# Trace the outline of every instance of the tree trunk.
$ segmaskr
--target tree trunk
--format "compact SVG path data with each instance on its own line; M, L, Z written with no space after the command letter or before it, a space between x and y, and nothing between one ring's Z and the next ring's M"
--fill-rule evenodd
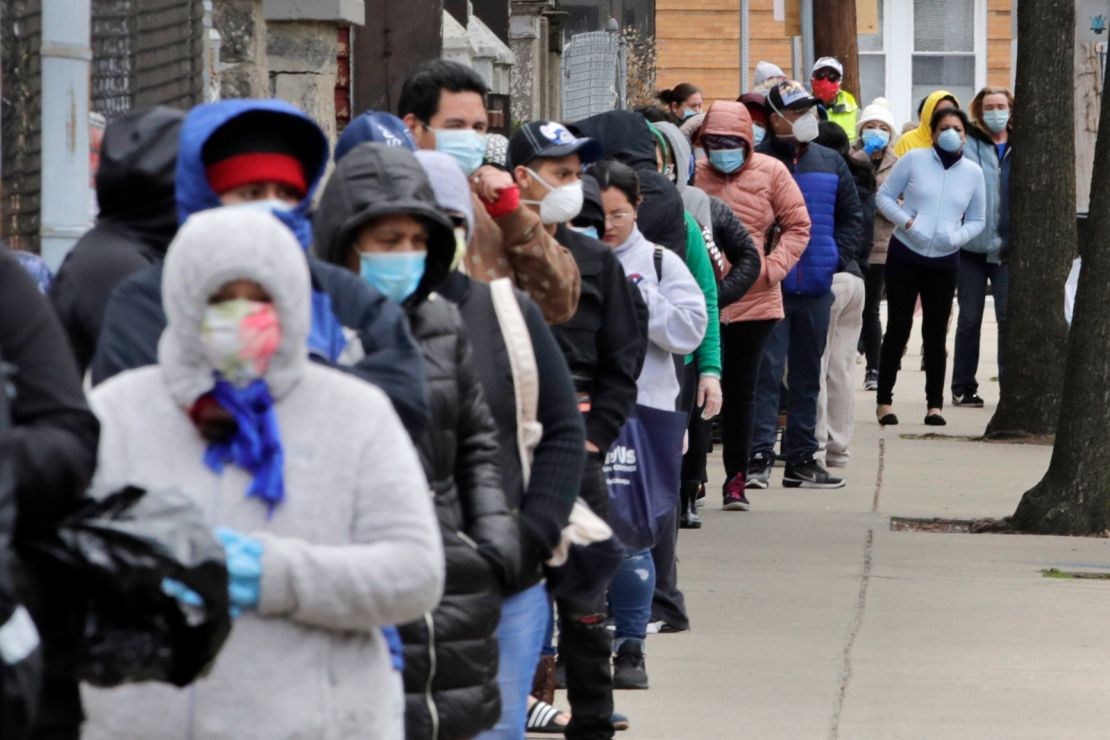
M858 100L860 95L859 78L856 0L814 0L813 5L814 27L814 45L816 57L831 56L837 58L845 68L841 87L852 93ZM801 81L808 84L808 79Z
M1059 416L1068 331L1063 312L1063 287L1076 249L1074 101L1074 27L1075 8L1073 0L1045 0L1034 3L1023 3L1018 18L1017 81L1011 167L1008 324L1001 337L1006 363L999 405L986 430L989 436L1053 434Z
M1068 346L1059 424L1049 469L1040 483L1025 494L1013 517L1013 523L1018 529L1048 534L1085 535L1102 533L1110 527L1110 426L1107 422L1107 411L1110 407L1110 316L1105 309L1110 303L1110 252L1104 247L1110 239L1110 180L1106 176L1110 163L1110 94L1103 92L1095 155L1087 236L1082 245L1083 262Z

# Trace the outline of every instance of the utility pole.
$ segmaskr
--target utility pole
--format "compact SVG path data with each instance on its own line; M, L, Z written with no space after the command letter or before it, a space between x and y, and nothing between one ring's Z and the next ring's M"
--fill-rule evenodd
M859 78L856 0L812 0L813 12L813 26L815 58L830 56L837 58L843 64L844 72L841 87L850 92L858 99L860 95ZM802 82L808 82L808 69L807 79Z

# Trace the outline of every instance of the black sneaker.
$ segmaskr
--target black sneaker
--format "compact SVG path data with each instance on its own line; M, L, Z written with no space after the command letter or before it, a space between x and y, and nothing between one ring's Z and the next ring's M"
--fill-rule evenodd
M983 408L985 404L983 399L974 393L957 394L953 393L953 405L959 407Z
M799 464L787 464L782 485L787 488L830 489L843 488L847 484L843 479L832 476L813 458L812 457Z
M878 386L879 374L877 369L866 370L864 385L864 391L878 391Z
M619 646L613 664L613 688L623 690L643 690L649 688L642 641L633 639L628 639Z
M750 458L746 480L746 488L762 490L769 488L769 478L773 463L773 456L766 453L755 453Z

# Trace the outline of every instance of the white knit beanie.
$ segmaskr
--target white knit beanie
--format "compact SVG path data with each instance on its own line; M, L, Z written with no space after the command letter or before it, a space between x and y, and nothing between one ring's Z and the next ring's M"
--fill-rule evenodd
M890 110L888 102L885 98L880 97L875 99L867 106L862 111L857 123L856 130L857 138L861 135L862 129L864 124L870 121L879 121L886 125L891 133L892 139L897 136L898 130L892 113Z
M755 67L754 85L758 87L766 83L769 79L780 78L785 79L786 75L779 66L767 61L759 61Z

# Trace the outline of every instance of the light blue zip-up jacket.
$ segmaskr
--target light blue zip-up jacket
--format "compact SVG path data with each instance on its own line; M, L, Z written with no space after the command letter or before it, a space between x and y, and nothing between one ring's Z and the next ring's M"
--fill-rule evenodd
M878 209L897 226L895 236L915 253L928 258L949 257L981 232L985 225L985 184L981 167L965 157L946 170L936 151L932 147L909 150L896 164L877 195ZM907 231L904 224L914 220L912 227ZM904 203L898 204L899 195L904 197Z

